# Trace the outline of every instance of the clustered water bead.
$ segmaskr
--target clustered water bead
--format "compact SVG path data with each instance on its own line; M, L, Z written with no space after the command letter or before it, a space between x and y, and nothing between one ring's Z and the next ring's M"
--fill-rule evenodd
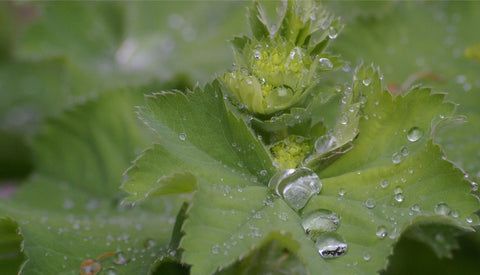
M417 127L413 127L408 131L407 135L407 139L411 142L415 142L419 140L423 135L423 131L419 128Z
M313 239L317 239L320 234L326 232L332 232L336 230L339 224L340 220L339 216L335 212L325 209L319 209L306 214L302 220L302 225L306 233Z
M347 249L347 244L342 236L336 233L332 232L321 234L318 238L315 243L316 248L317 248L320 255L325 258L333 258L341 256L345 254Z
M305 167L301 167L296 169L287 169L279 172L272 177L268 185L272 189L280 196L284 199L287 204L293 209L297 211L304 207L311 197L319 193L322 187L321 182L317 174L310 169Z

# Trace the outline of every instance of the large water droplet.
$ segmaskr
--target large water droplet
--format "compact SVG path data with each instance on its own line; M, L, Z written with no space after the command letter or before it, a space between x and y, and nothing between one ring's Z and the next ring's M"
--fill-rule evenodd
M317 248L320 255L325 258L333 258L341 256L345 254L347 250L347 244L344 239L339 235L333 232L327 232L329 233L324 233L319 236L315 244Z
M319 61L319 66L320 64L319 68L323 70L329 70L333 68L333 65L331 61L327 58L320 58Z
M411 142L415 142L419 140L423 135L423 131L419 128L417 127L413 127L408 131L407 135L407 139Z
M330 39L334 39L338 36L338 32L335 27L331 26L330 26L328 30L328 36Z
M94 275L98 273L101 269L101 265L98 261L91 259L85 261L80 265L80 269L79 271L80 275Z
M376 232L376 236L380 238L385 238L388 234L388 230L385 226L381 225L382 226L378 226Z
M271 178L268 185L271 189L275 190L278 195L284 198L288 205L295 210L298 210L304 207L310 198L314 195L319 193L322 187L321 182L317 174L310 169L305 167L294 169L288 169L277 173Z
M368 209L373 209L376 205L376 201L374 199L370 198L368 198L365 202L365 207L370 208Z
M327 134L328 135L324 135L318 138L315 143L315 149L318 154L323 154L328 152L335 148L337 145L337 141L335 137Z
M117 252L114 257L114 263L118 265L124 265L128 263L129 259L123 252Z
M392 162L395 164L397 164L401 162L402 160L402 155L400 153L396 152L392 155Z
M446 203L442 202L439 202L434 208L434 210L435 214L440 215L445 215L445 216L449 214L450 212L450 208Z
M386 180L382 180L380 184L381 187L383 188L387 188L389 185L389 181L385 179Z
M331 232L336 230L338 226L340 219L338 215L334 212L326 209L320 209L311 212L304 216L302 221L302 225L306 233L315 241L321 233L326 232Z
M370 78L366 78L362 80L363 85L368 86L370 85L371 81L371 79Z

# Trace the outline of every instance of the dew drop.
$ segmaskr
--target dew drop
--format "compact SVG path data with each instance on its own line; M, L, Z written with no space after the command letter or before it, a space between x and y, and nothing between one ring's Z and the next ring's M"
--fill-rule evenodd
M443 215L445 216L449 214L450 212L450 208L446 203L442 202L439 202L434 208L434 210L435 214L439 215Z
M371 255L369 253L365 253L363 256L363 258L365 261L369 261L371 259Z
M338 192L339 196L343 197L345 195L346 191L345 189L341 188Z
M129 259L130 258L127 258L123 252L117 252L114 256L114 263L118 265L124 265L128 263Z
M320 69L325 70L329 70L333 68L333 65L331 61L327 58L320 58L319 61Z
M315 241L321 233L328 232L332 232L336 230L339 224L340 220L339 216L335 212L325 209L319 209L306 214L302 220L302 226L307 234Z
M85 261L80 265L80 269L79 271L80 275L94 275L98 273L101 269L101 265L98 261L91 259Z
M419 140L423 136L423 132L420 128L416 127L413 127L408 131L407 135L407 139L411 142L415 142Z
M472 190L470 191L474 192L478 191L478 184L475 182L471 182Z
M370 78L366 78L362 80L363 85L368 86L370 85L371 81L371 79Z
M332 26L330 26L328 30L328 37L331 39L335 39L338 35L338 33L336 29Z
M382 225L380 226L378 226L376 232L376 236L383 239L384 238L388 235L388 231L386 227Z
M343 237L342 237L336 233L332 232L328 232L320 235L315 243L316 248L317 248L320 255L324 258L334 258L339 257L345 254L347 250L347 244Z
M473 222L473 219L469 217L467 219L466 217L466 222L470 224Z
M315 149L318 154L323 154L328 152L334 149L337 145L337 141L335 137L331 135L323 135L316 140L315 145Z
M412 212L420 212L420 206L417 204L413 204L410 209Z
M402 147L400 151L401 153L404 157L408 156L409 152L407 147Z
M279 196L283 197L287 204L295 210L298 210L304 207L310 198L314 195L319 193L322 187L321 182L317 174L310 169L305 167L301 167L296 169L288 169L277 173L270 179L268 187L276 191Z
M374 199L370 198L369 198L365 201L364 205L366 205L364 206L370 209L373 209L376 205L376 201Z
M402 160L402 155L400 153L396 152L392 155L392 162L395 164L397 164L401 162Z
M179 134L179 138L181 141L185 141L187 137L185 133L181 133Z
M385 179L381 181L380 186L383 188L387 188L389 185L389 181Z

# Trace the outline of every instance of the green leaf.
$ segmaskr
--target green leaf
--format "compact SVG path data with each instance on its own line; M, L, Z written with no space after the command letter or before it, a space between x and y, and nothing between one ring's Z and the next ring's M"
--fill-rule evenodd
M231 112L227 110L218 83L214 83L202 89L198 87L193 91L183 93L178 91L158 93L146 98L146 106L140 109L140 115L143 121L159 135L160 143L155 145L136 161L134 166L127 172L131 180L123 183L122 188L132 195L126 201L135 201L143 199L152 192L158 195L166 194L165 190L169 188L175 192L191 192L197 181L199 186L206 180L220 184L224 182L240 187L250 184L259 185L266 182L274 170L270 158L260 142L255 137L242 120L236 118ZM191 173L196 177L196 181L189 177L190 181L182 181L176 182L183 173ZM164 175L168 176L176 181L165 180Z
M118 207L122 194L117 190L122 179L121 174L128 166L130 160L138 149L146 146L150 136L142 132L133 114L133 104L141 100L140 94L125 91L114 93L106 93L97 99L88 101L63 114L62 118L48 121L43 128L42 134L34 140L36 172L28 181L23 184L12 200L0 200L1 215L6 215L17 221L24 239L23 248L28 259L21 268L24 274L78 274L81 264L90 259L99 261L103 270L113 269L117 272L126 273L147 273L152 263L167 249L173 224L170 224L182 202L174 197L166 198L162 201L153 201L138 208ZM119 259L120 255L108 255L113 252L122 252L125 260Z
M412 85L420 83L430 85L434 90L448 92L447 99L459 104L457 112L466 116L466 123L445 130L437 134L436 141L443 146L448 158L469 173L471 180L480 170L480 163L478 159L480 144L478 137L480 133L480 115L478 106L480 102L480 84L478 80L479 62L468 57L468 49L473 49L479 42L478 38L471 34L475 31L480 13L480 5L476 2L466 2L459 4L451 2L426 4L417 2L363 2L357 3L357 9L353 9L352 5L333 1L327 5L344 17L353 19L331 47L337 52L341 52L343 57L348 60L364 60L366 64L373 62L381 67L384 73L385 83L399 92L405 92ZM426 33L420 26L431 26ZM352 13L364 14L358 17L351 17Z
M245 125L228 114L215 85L184 94L179 92L156 94L141 111L143 120L161 136L161 144L145 154L150 164L142 169L141 157L137 162L137 167L130 170L131 181L123 186L131 184L131 194L137 185L142 192L130 198L140 199L151 189L157 187L156 180L164 175L186 170L195 175L198 183L184 227L185 236L182 241L183 261L191 266L191 274L210 274L229 265L250 254L253 248L260 247L272 232L287 232L299 245L298 250L292 250L310 274L373 273L385 266L392 247L402 233L412 224L441 221L464 231L479 221L473 213L479 206L478 199L470 194L471 186L464 178L461 171L442 158L442 152L431 140L440 114L446 118L453 114L454 104L443 102L445 95L431 93L430 89L416 88L405 95L395 97L383 90L378 71L371 67L361 67L356 71L355 84L363 98L358 125L359 135L353 142L353 148L324 169L317 172L322 180L323 188L320 195L313 197L300 214L291 209L285 201L274 195L265 186L249 180L259 172L263 151L259 148L255 157L247 160L242 153L249 142L235 141L237 146L232 146L233 138L245 136L255 142L252 134ZM301 225L302 215L317 209L328 209L340 215L340 224L337 233L343 237L348 245L347 253L337 259L325 259L320 256L313 241L306 235ZM376 232L385 226L385 232ZM241 167L237 166L239 160L243 161Z
M18 224L14 221L10 219L6 218L0 218L0 269L3 274L18 274L19 269L22 262L24 261L25 257L21 250L21 244L23 239L18 230Z

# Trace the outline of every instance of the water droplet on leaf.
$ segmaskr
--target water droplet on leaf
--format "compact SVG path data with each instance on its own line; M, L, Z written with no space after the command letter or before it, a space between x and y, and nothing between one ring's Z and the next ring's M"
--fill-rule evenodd
M382 180L380 184L381 187L383 188L387 188L389 185L389 181L387 180Z
M450 208L447 203L441 202L434 207L434 210L435 214L439 215L443 215L445 216L449 214L450 212Z
M365 207L370 208L368 209L373 209L376 205L376 201L374 199L370 198L368 198L365 202Z
M324 233L319 236L315 244L317 248L320 255L324 258L332 258L339 257L345 254L347 250L347 244L341 236L337 234L332 232L327 232L329 233Z
M179 134L179 138L181 141L185 141L187 137L185 133L181 133Z
M368 86L370 85L371 81L371 79L370 78L366 78L362 80L363 85Z
M328 152L335 148L337 145L337 141L335 137L327 134L328 135L324 135L318 138L315 143L315 149L318 154L323 154Z
M319 193L322 187L321 182L317 174L310 169L305 167L294 169L289 169L276 173L270 180L268 186L275 191L279 196L283 197L287 204L295 210L298 210L304 207L310 198L314 195Z
M320 64L319 68L323 70L329 70L333 68L333 65L331 61L327 58L320 58L319 61L319 66Z
M129 260L123 252L117 252L114 256L114 263L118 265L123 265L127 264Z
M392 162L395 164L397 164L401 162L402 161L402 157L400 153L396 152L392 155Z
M378 226L376 232L376 236L380 238L383 238L387 236L388 235L388 231L386 227L382 225L380 226Z
M101 269L101 265L98 261L91 259L85 261L80 265L80 269L79 271L80 275L94 275L98 273Z
M331 232L336 230L338 226L340 219L338 215L334 212L326 209L319 209L306 214L302 220L302 226L307 234L315 241L320 234L326 232Z
M411 142L415 142L419 140L423 135L423 131L419 128L417 127L413 127L408 131L407 135L407 139Z

